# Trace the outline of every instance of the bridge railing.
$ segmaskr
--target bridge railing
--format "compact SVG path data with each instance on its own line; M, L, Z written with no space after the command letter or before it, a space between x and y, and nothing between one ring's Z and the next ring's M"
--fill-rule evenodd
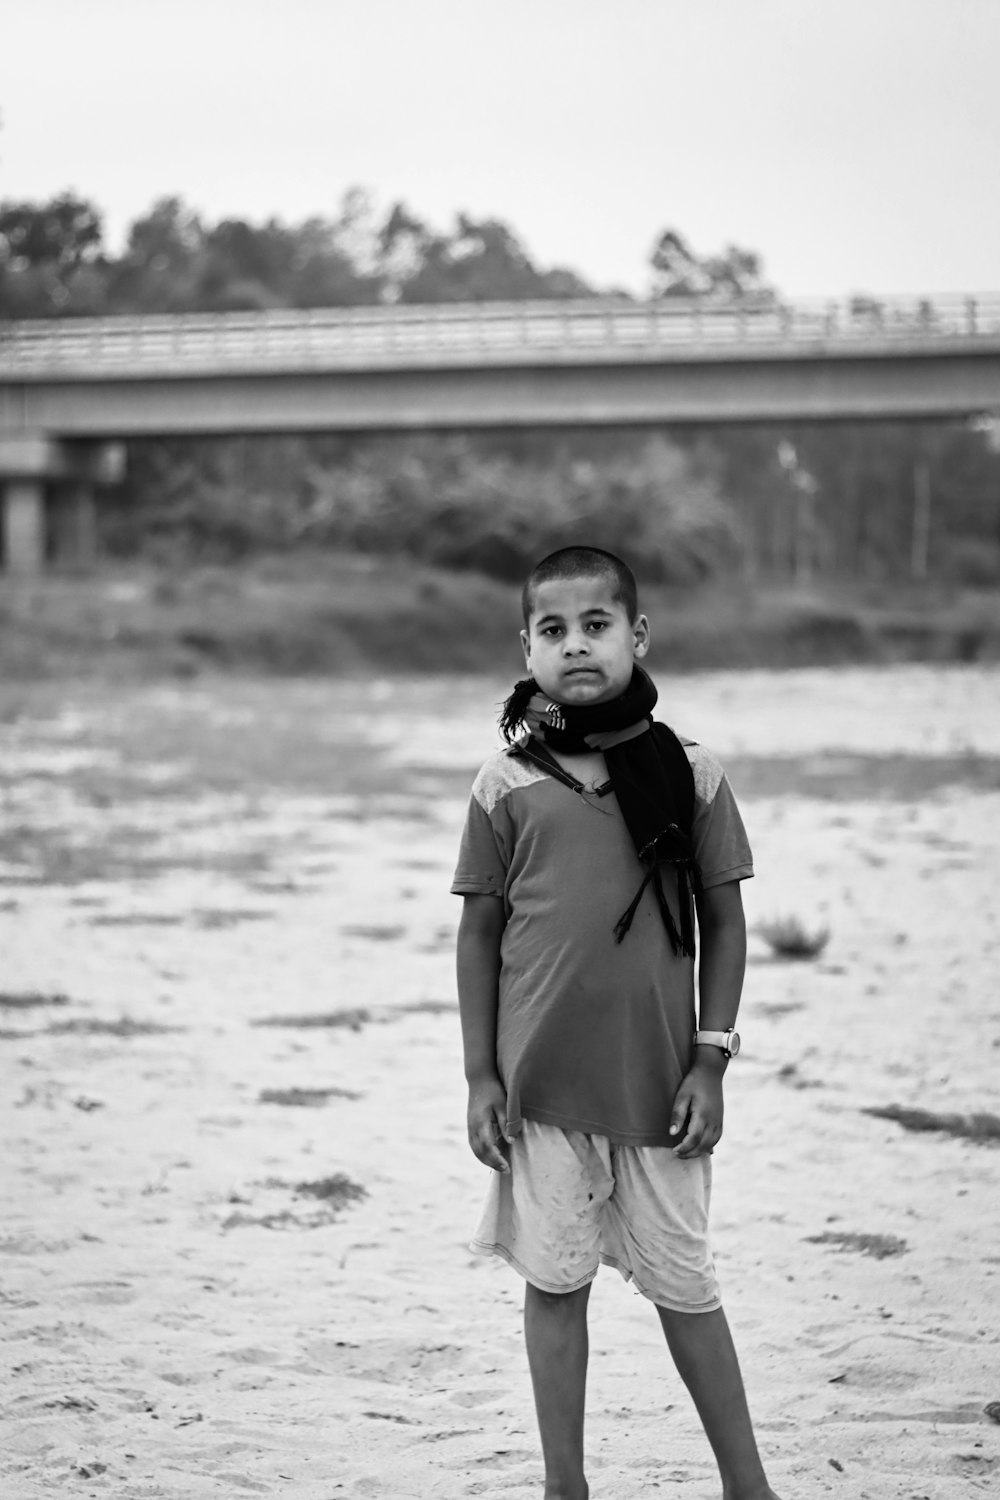
M940 347L944 341L965 346L1000 340L1000 294L899 299L858 297L843 302L754 299L726 302L679 298L640 302L618 299L377 307L23 321L0 324L0 379L104 378L350 368L557 363L699 357L738 358L747 354L876 352L905 345L915 349Z

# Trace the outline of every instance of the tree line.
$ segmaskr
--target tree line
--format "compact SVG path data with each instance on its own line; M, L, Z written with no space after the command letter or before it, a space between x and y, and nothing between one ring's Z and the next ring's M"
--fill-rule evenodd
M645 575L690 582L733 570L774 578L948 579L971 584L1000 584L1000 452L989 423L855 424L768 428L525 434L518 436L133 442L128 485L107 515L107 543L118 552L228 558L274 547L331 546L406 553L451 566L515 576L540 552L581 534L632 557ZM99 206L72 192L42 202L0 201L0 319L251 310L629 295L616 287L597 288L569 267L542 268L509 224L459 213L448 228L436 227L400 202L379 211L366 191L352 189L333 215L295 222L205 219L177 197L162 198L130 225L120 250L109 247ZM737 245L700 255L676 229L665 228L649 249L649 297L778 300L758 254Z
M274 217L260 224L230 217L211 224L177 197L163 197L129 226L123 247L115 254L108 247L100 208L72 192L44 202L0 201L0 316L8 319L148 313L175 313L356 306L374 304L574 298L627 293L618 288L597 289L570 268L539 268L516 233L500 220L458 213L449 229L437 229L398 201L380 212L367 192L357 187L346 192L336 214L287 225ZM758 255L734 245L713 256L699 257L675 230L665 229L649 254L653 295L726 297L768 293Z

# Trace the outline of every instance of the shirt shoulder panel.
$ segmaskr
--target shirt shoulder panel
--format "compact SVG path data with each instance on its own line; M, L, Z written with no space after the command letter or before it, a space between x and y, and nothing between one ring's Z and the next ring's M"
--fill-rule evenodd
M514 790L532 785L547 778L546 771L517 753L517 746L510 746L498 750L482 766L473 783L472 796L487 815L491 814L499 803Z
M687 754L693 775L696 799L701 803L710 804L714 799L724 776L724 768L712 753L703 746L682 736L678 736Z

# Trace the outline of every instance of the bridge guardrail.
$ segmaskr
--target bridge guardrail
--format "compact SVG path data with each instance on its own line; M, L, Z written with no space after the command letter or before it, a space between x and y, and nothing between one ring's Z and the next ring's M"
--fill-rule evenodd
M511 364L628 359L637 361L691 357L738 358L749 351L777 356L810 350L831 355L907 348L932 352L946 342L969 348L1000 341L1000 294L899 299L859 297L842 302L750 300L726 303L681 298L643 302L603 299L546 302L408 305L355 308L23 321L0 325L0 379L102 378L266 372L285 370Z

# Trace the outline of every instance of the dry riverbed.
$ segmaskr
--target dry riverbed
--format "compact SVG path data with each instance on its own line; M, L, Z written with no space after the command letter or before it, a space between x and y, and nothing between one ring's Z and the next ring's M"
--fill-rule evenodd
M0 1491L11 1500L69 1494L174 1500L261 1494L310 1499L539 1495L541 1474L519 1324L520 1283L466 1251L484 1179L467 1146L451 951L458 906L447 890L471 773L493 745L492 718L503 684L474 679L359 682L208 680L148 687L48 682L0 688L0 1106L5 1213L0 1238L3 1379ZM726 1136L717 1153L714 1216L719 1269L773 1483L787 1499L954 1500L988 1493L1000 1478L1000 1427L984 1408L1000 1400L1000 1212L997 831L1000 826L1000 668L969 666L697 675L664 686L662 716L723 756L745 811L759 870L745 897L753 933L742 1027L746 1051L728 1075ZM718 1496L707 1448L646 1304L605 1270L594 1293L589 1439L594 1500L681 1492L695 1500ZM784 914L832 934L815 962L778 962L756 928Z

